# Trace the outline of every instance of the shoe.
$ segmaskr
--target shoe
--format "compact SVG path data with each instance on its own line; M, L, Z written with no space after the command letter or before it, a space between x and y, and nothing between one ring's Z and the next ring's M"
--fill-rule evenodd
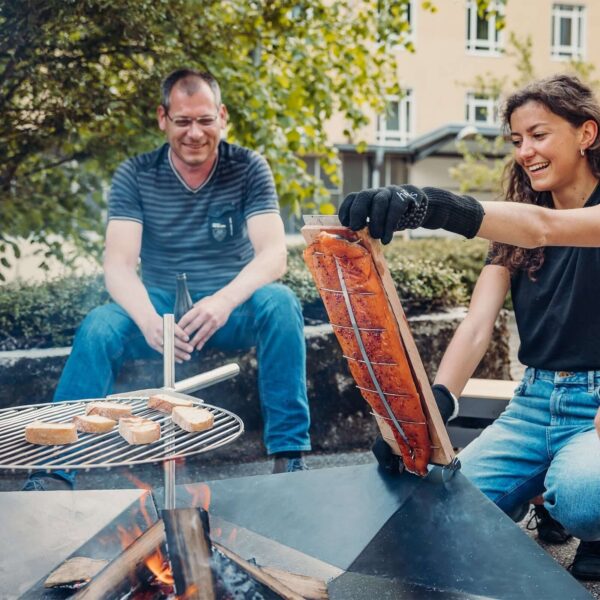
M600 581L600 541L580 541L572 564L569 568L572 575L578 579L589 581Z
M274 462L273 474L288 472L304 471L309 469L305 462L303 458L293 458L277 457Z
M72 491L74 488L74 483L56 474L38 473L33 473L27 480L21 490L22 491Z
M572 536L559 522L552 518L546 508L542 505L533 505L531 516L527 523L526 528L531 531L537 529L537 536L539 540L551 544L562 544L568 541Z

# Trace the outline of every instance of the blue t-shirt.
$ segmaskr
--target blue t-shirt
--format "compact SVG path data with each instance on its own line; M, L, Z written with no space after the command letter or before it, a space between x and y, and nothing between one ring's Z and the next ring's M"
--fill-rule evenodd
M208 179L197 189L191 189L183 180L172 165L168 143L152 152L134 157L121 164L114 175L110 195L108 219L137 221L143 225L141 252L141 279L147 287L157 287L171 291L175 290L175 274L185 271L191 292L212 293L229 283L255 255L248 235L246 221L252 216L264 213L279 213L279 207L272 174L266 160L253 151L222 141L219 145L218 158Z

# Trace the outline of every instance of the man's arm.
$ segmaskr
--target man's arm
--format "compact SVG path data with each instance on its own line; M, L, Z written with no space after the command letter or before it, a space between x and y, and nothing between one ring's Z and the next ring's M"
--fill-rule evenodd
M600 408L599 408L596 415L595 420L595 424L596 430L598 434L598 435L600 439Z
M255 252L255 256L230 283L211 296L207 296L195 304L193 308L180 320L179 325L188 335L192 336L190 343L200 350L215 331L225 324L233 310L248 299L257 289L278 279L285 273L287 256L283 223L278 213L265 213L250 217L247 222L248 235Z
M107 289L113 300L125 310L140 329L149 345L162 354L163 336L163 322L151 302L146 289L138 276L137 268L141 246L142 232L143 227L140 222L129 220L110 220L106 232L104 263L104 275ZM185 343L186 334L176 328L175 349L175 355L180 360L186 357L193 349L190 345Z

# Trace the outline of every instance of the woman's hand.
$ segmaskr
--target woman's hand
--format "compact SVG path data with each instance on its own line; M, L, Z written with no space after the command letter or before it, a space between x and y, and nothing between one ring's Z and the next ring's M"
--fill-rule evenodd
M600 439L600 408L599 408L595 418L595 424L596 430L598 434L598 435Z

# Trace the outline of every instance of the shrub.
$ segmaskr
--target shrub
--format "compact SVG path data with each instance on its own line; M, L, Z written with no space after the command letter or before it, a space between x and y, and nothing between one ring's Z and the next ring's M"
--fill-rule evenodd
M7 284L0 287L0 350L35 348L70 345L77 326L91 309L109 300L101 275L79 277L73 276L33 285L18 283ZM467 303L478 273L484 262L487 244L479 240L469 240L431 238L411 241L397 240L385 248L386 258L405 311L409 314L443 309ZM324 318L324 310L312 278L302 259L303 246L290 248L287 273L282 280L299 296L307 320Z
M96 306L107 302L109 298L100 275L79 277L71 276L33 285L14 283L3 285L0 289L0 350L10 350L18 348L34 348L70 345L76 328L88 312Z

